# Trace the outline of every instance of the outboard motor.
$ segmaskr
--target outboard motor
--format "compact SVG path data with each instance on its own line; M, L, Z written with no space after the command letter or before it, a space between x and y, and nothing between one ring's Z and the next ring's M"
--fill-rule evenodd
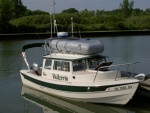
M145 74L139 74L134 77L139 80L141 82L143 82L145 79Z
M41 71L39 65L37 63L33 63L33 69L34 71L37 75L41 75Z

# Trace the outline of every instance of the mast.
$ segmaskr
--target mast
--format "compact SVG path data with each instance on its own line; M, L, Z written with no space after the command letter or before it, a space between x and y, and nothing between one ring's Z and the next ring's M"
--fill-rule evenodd
M54 34L55 32L56 23L55 16L55 6L56 2L53 0L53 12L54 10L53 15L54 27Z
M55 20L55 4L56 4L54 0L52 0L52 6L50 5L50 24L51 24L51 38L52 38L53 29L54 29L54 34L56 29L56 20ZM53 6L53 13L52 13L52 6ZM54 16L52 17L52 16ZM54 26L53 26L54 25ZM53 28L54 27L54 28Z
M71 17L71 25L72 23L71 27L72 37L74 37L73 34L73 17Z
M51 4L50 7L50 18L51 30L51 39L52 37L52 31L53 33L52 29L53 31L52 26L52 19L51 8Z

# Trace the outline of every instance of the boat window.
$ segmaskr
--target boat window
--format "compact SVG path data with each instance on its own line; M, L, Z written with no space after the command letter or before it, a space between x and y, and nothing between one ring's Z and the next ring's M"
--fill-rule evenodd
M47 69L51 69L52 60L48 59L46 59L44 68Z
M89 68L94 68L98 66L99 64L103 62L103 59L93 58L92 59L88 59L88 62Z
M63 61L54 61L54 70L65 71L69 72L70 70L69 62Z
M86 60L76 60L78 61L73 61L73 71L77 71L86 70L87 68L86 64Z

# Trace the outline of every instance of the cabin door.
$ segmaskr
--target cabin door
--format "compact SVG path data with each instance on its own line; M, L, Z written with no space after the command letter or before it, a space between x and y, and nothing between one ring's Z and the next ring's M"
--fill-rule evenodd
M50 78L49 77L51 76L52 64L52 60L50 59L45 59L44 65L43 68L43 74L42 72L43 76Z

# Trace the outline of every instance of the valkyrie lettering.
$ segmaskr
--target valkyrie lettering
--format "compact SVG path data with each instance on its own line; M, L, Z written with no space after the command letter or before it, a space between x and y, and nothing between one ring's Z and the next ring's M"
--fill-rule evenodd
M64 76L59 76L59 74L52 74L54 80L55 79L64 81L68 81L68 77Z

